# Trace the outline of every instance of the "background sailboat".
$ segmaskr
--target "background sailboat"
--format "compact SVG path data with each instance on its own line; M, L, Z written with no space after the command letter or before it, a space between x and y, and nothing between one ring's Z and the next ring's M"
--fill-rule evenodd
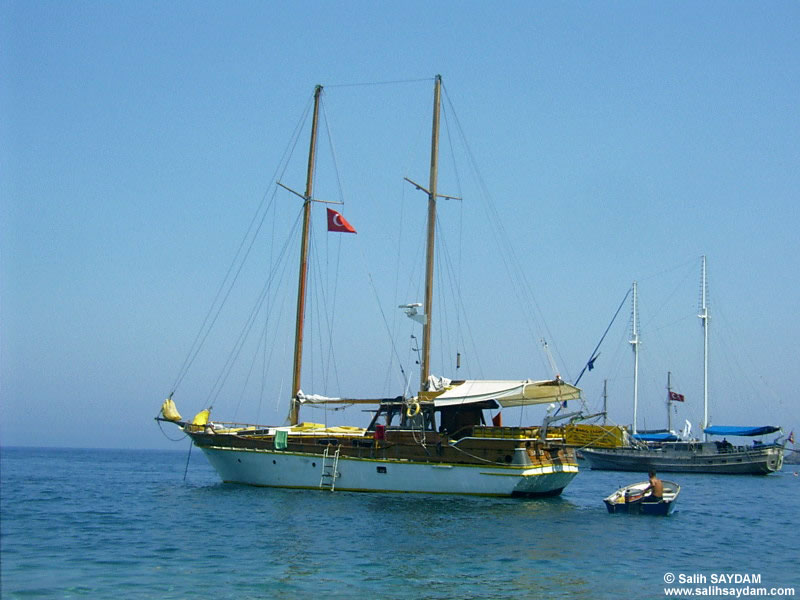
M699 314L703 327L703 420L702 429L706 441L694 440L679 440L671 432L639 434L637 429L638 399L639 337L636 283L633 284L633 330L630 342L634 351L634 380L632 442L628 447L606 449L586 448L581 452L593 469L646 472L651 469L658 471L739 474L767 474L782 469L784 444L777 440L771 443L732 444L726 440L707 442L707 435L736 436L760 436L780 431L779 427L768 426L752 427L710 427L709 420L708 359L710 314L707 302L706 256L702 256L702 271L701 305Z

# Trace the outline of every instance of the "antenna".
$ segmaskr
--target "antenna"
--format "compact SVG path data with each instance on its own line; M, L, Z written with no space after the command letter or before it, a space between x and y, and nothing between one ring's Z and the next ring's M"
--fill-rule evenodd
M420 323L424 326L427 322L427 315L423 313L418 313L418 308L423 307L422 303L410 303L412 304L399 305L399 308L404 310L405 314L411 319Z

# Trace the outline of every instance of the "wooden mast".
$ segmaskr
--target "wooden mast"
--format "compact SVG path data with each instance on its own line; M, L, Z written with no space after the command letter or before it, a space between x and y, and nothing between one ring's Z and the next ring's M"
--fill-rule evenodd
M433 308L433 285L436 217L437 184L438 172L439 128L441 86L441 75L436 75L435 79L430 169L430 179L428 191L429 200L428 205L426 260L426 270L424 310L426 316L423 331L420 389L425 390L430 370L431 327Z
M289 419L290 426L298 424L299 409L298 394L301 388L301 378L306 291L308 260L310 217L312 198L314 169L315 165L320 96L322 91L322 85L317 85L315 89L312 125L303 211L303 222L298 289L293 375L292 398Z

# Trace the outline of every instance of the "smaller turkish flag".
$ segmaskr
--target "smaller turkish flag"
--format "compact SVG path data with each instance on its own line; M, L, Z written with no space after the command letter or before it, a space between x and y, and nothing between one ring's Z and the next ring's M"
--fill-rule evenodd
M328 232L358 233L344 218L341 214L334 210L327 208Z

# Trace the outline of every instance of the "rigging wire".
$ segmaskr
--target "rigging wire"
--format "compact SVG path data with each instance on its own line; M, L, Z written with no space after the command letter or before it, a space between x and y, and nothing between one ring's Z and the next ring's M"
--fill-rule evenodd
M436 221L437 233L435 259L436 266L435 271L436 283L435 288L437 291L435 305L438 307L436 313L437 317L434 322L437 328L438 338L439 342L435 345L431 344L432 347L438 349L440 367L442 370L447 363L445 356L446 348L446 340L451 339L448 333L449 329L449 316L451 311L448 308L448 295L442 292L446 289L444 284L445 270L442 266L442 247L445 237L439 217L439 213L437 210ZM432 309L426 307L426 314L429 320L432 318ZM429 370L432 374L435 371L432 365Z
M456 369L461 368L458 363L459 349L459 343L462 338L461 318L462 312L458 309L463 307L463 299L461 283L463 279L462 275L464 211L462 178L455 158L456 154L452 137L452 128L449 123L449 112L446 102L442 111L445 126L445 131L450 151L451 166L455 175L457 197L459 202L458 221L458 244L456 264L458 269L451 269L451 277L455 280L456 300L456 329L457 333L456 346ZM478 357L477 350L473 354ZM467 320L467 327L469 327L469 320ZM464 312L465 318L468 313Z
M339 272L342 246L342 236L337 236L337 249L335 262L332 299L330 313L331 317L328 321L329 341L327 361L323 361L323 373L330 373L332 364L336 383L336 390L341 389L336 365L333 341L334 337L333 332L335 321L333 317L336 313L336 307L338 295ZM345 202L345 196L338 159L338 154L335 147L325 104L322 102L322 115L325 128L334 171L336 178L339 200L343 206ZM328 378L326 374L323 389L327 389ZM330 240L330 236L326 236L326 246ZM326 274L330 274L331 270L326 268ZM330 252L326 252L326 258L330 256Z
M207 401L209 408L212 408L231 372L232 367L240 353L266 298L278 269L273 269L270 273L266 282L253 307L249 316L223 366L209 394ZM278 259L278 264L280 264L289 247L289 242L296 234L302 215L302 209L298 214L289 236L281 249Z
M479 379L483 377L483 371L480 361L480 356L475 342L470 320L464 302L457 270L453 265L452 255L447 244L446 237L440 233L439 239L441 252L437 253L437 261L439 277L439 289L445 289L442 279L446 276L450 288L453 292L453 300L455 305L456 325L457 330L456 339L456 347L459 343L469 341L471 350L473 354ZM448 315L451 311L441 309L442 317L441 321L448 321L443 329L449 330L449 322ZM467 340L463 340L462 321L460 317L464 315L463 327L465 327L467 335ZM441 364L446 364L447 360L443 355ZM440 232L442 231L437 215L437 222ZM442 300L446 299L447 295L441 294ZM448 338L442 336L443 340Z
M483 199L494 240L500 250L500 254L503 264L524 314L530 315L529 311L524 310L525 305L531 305L539 315L543 315L541 308L535 298L530 284L508 234L483 177L480 172L476 158L470 146L447 91L443 86L445 99L451 108L456 129L463 143L468 161L472 168ZM543 317L539 326L547 333L547 339L554 339ZM524 319L532 339L538 339L543 336L536 335L528 319Z
M672 291L667 294L663 295L663 300L660 306L650 316L650 321L654 321L658 315L660 315L666 306L670 304L684 283L693 273L693 269L687 269L682 279L678 280L672 290ZM671 269L664 270L657 274L646 279L652 279L656 277L671 272L688 265L694 265L694 260L685 262L676 266ZM647 328L650 322L642 324ZM661 328L668 326L666 325Z
M327 88L362 87L392 85L412 83L429 82L434 81L434 78L423 78L421 79L395 80L391 81L359 82L354 83L332 84L328 84L323 87Z
M187 374L205 343L219 316L237 280L258 236L270 207L275 200L277 188L271 185L272 194L265 193L255 212L226 273L218 289L201 326L182 364L171 388L170 397L174 394ZM272 181L279 179L279 174L285 173L289 163L289 157L293 154L299 139L303 124L306 120L313 104L309 100L300 119L296 125L293 133L273 176ZM264 214L258 218L263 209ZM268 198L269 202L264 208ZM247 249L242 253L247 244Z
M173 438L169 436L163 428L162 421L158 418L155 419L161 432L167 440L174 442L178 442L186 438L188 434L186 434L184 430L179 428L179 431L183 432L182 436L178 438Z
M183 478L184 482L186 481L188 472L189 465L192 449L194 445L190 440L189 450L187 454L187 459L185 467L184 476Z
M320 356L320 366L322 378L322 389L327 391L329 378L332 370L336 383L336 389L340 389L338 374L333 346L335 314L337 282L333 285L334 291L332 300L328 300L326 293L327 287L323 281L323 276L330 273L330 268L322 269L311 268L311 281L316 283L318 293L310 294L309 304L311 304L310 313L316 316L316 321L312 321L311 328L318 336L317 348L321 349ZM319 253L315 236L310 235L310 252L313 257L317 257ZM315 375L314 362L314 352L310 352L310 359L312 363L310 370L312 379L311 389L317 389L313 379ZM335 274L339 269L339 256L341 252L341 237L338 242L338 251L336 259ZM327 349L327 356L323 355L322 349L326 347L323 338L323 325L328 337ZM320 260L309 260L310 264L320 264ZM327 246L329 236L325 236ZM324 310L330 305L331 310ZM314 328L313 323L320 323ZM326 252L326 257L330 255L330 252Z
M399 355L395 341L395 337L387 319L374 281L371 273L367 267L366 258L363 247L360 247L362 260L371 289L375 297L378 308L382 318L383 323L389 337L393 356L397 361L401 376L402 376L404 385L407 383L408 379L406 372L403 366L403 362Z
M239 400L233 414L237 415L247 387L261 349L262 365L261 384L260 388L258 412L260 412L264 394L266 376L268 365L272 364L272 358L275 347L274 343L268 345L270 322L270 318L273 314L273 310L268 310L255 352L248 372L238 397ZM282 269L278 278L277 282L273 287L276 289L285 289L282 284L285 280L288 272L289 260L281 260ZM281 318L284 312L286 300L288 293L288 289L286 294L282 294L277 316L274 320L276 328L281 321Z
M411 172L411 165L416 163L419 156L418 148L423 147L425 138L431 134L423 118L413 120L418 124L415 135L409 135L412 140L409 144L401 172L407 176L400 180L400 202L397 233L397 249L393 295L394 305L417 301L422 295L421 286L424 282L424 277L419 277L419 271L424 262L420 257L424 255L426 232L424 227L413 227L412 229L416 234L413 244L403 243L406 236L406 225L410 218L405 210L408 197L406 179L413 179ZM419 351L419 341L414 328L411 334L405 361L407 365L420 364ZM390 336L393 341L398 339L399 332L408 321L398 310L392 314ZM403 363L398 356L396 347L392 347L386 371L385 384L388 394L389 384L394 368L393 360L397 357L400 369L403 370ZM411 383L412 373L404 371L404 394L407 394ZM405 247L415 249L415 253L411 260L403 261ZM416 80L409 80L408 83L433 82L434 77ZM415 189L413 193L415 207L420 196ZM410 272L404 273L402 265L411 264ZM401 296L400 290L405 279L405 293ZM425 110L429 108L426 95ZM410 214L417 214L417 210L412 210ZM427 307L422 308L427 312Z
M598 343L592 352L589 359L581 371L574 383L576 387L587 369L592 371L594 362L599 355L597 353L610 329L628 298L633 288L628 288L628 289L623 299Z

